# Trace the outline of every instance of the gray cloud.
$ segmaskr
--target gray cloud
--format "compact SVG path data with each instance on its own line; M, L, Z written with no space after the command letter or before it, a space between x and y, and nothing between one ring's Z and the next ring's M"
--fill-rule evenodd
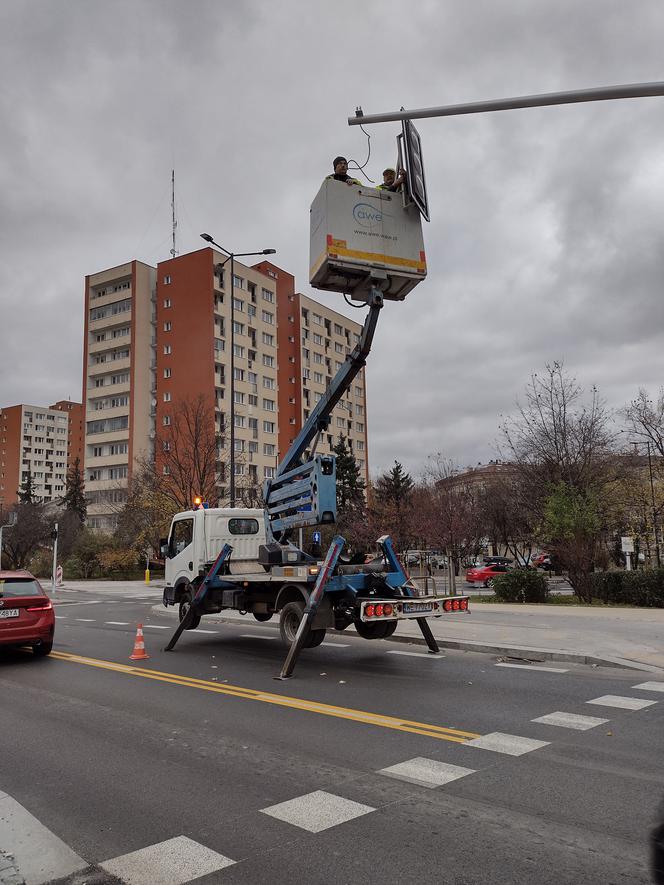
M360 131L345 124L358 103L368 113L659 78L664 8L655 0L637 3L527 0L465 4L442 2L338 4L148 0L121 2L5 0L0 9L0 403L47 402L81 393L84 274L136 258L153 264L167 257L170 246L170 169L177 169L178 250L199 249L202 229L239 252L270 246L307 294L309 205L335 153L366 159L367 141ZM611 405L619 407L643 385L654 390L662 378L663 279L662 216L662 98L421 121L432 216L425 233L430 276L401 304L386 305L368 366L370 465L378 471L397 458L416 472L433 451L470 464L493 457L499 415L510 412L531 371L559 357L584 385L597 384ZM394 160L397 124L371 127L370 175ZM340 297L311 293L356 319Z

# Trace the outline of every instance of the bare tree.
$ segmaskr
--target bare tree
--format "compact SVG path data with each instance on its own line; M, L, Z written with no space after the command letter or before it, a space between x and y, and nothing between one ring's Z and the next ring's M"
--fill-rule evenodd
M641 388L636 398L624 409L623 414L627 422L628 431L634 440L649 443L653 450L660 458L664 458L664 388L660 388L656 402L652 400L645 389Z
M565 372L561 362L553 362L542 375L533 374L526 389L524 403L519 405L516 417L507 420L501 428L508 456L518 475L529 520L537 530L539 539L568 571L570 582L579 596L589 601L591 595L590 576L608 533L608 505L611 485L618 479L619 463L614 456L615 435L610 429L610 416L596 388L592 388L589 402L583 402L583 390L574 378Z
M3 551L10 563L10 568L21 569L25 568L31 555L41 547L50 537L51 527L47 521L44 504L27 502L15 505L16 519L10 530L6 530L3 536Z
M481 546L485 530L480 502L479 487L468 476L464 476L456 465L439 453L429 458L423 483L418 487L414 509L414 523L418 535L424 539L429 547L440 550L452 560L456 575L465 561L476 556Z
M195 398L181 401L172 412L171 425L159 429L155 442L155 456L152 465L154 485L171 505L174 511L190 508L195 496L199 496L213 504L217 504L223 452L223 436L216 431L214 408L207 403L202 394Z

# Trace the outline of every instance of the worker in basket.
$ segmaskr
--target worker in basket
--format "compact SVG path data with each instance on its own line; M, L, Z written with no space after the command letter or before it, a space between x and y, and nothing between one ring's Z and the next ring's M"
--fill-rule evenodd
M334 173L330 175L326 176L326 180L334 180L343 182L349 185L361 185L360 181L348 175L348 161L343 156L337 156L333 161L333 165Z
M401 168L398 175L394 168L389 167L383 171L383 184L378 185L377 189L386 190L394 192L399 190L405 180L405 171Z

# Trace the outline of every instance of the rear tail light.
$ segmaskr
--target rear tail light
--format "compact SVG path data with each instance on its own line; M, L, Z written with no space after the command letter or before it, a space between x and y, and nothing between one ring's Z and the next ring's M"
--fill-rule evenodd
M391 604L387 603L383 605L383 612L385 616L391 616L393 612L393 607Z
M460 600L460 609L466 611L464 610L468 610L468 601L467 599L464 599Z
M50 610L53 608L52 604L50 600L49 600L44 603L37 605L26 607L26 610L31 612L34 611L43 611Z
M452 610L454 611L458 611L460 607L459 600L456 599L452 601Z
M383 616L383 605L381 604L376 604L375 607L375 614L378 618L379 617Z
M365 608L365 616L369 617L373 617L375 612L375 608L373 604L368 604Z

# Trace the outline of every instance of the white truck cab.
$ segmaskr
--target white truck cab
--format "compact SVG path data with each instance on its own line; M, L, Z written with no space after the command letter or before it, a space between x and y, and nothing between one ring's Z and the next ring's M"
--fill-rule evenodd
M173 517L165 550L165 579L167 587L175 587L183 583L192 583L199 575L207 572L206 565L215 560L224 545L228 543L234 548L230 564L231 574L255 573L262 570L258 562L259 546L266 543L264 511L260 509L238 508L209 508L180 512Z

